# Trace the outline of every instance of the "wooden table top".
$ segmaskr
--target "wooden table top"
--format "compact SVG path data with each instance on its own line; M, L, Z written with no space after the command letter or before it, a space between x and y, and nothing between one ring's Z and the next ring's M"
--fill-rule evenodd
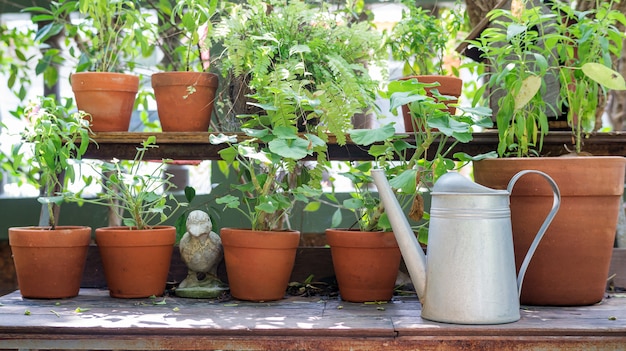
M612 294L596 305L581 307L521 307L521 321L500 325L459 325L431 322L420 318L420 305L416 297L398 297L387 303L379 304L347 303L336 298L310 297L289 297L276 302L256 303L237 301L198 300L173 297L150 299L116 299L109 297L106 290L82 289L78 297L64 300L39 300L23 299L18 291L0 298L0 349L184 349L188 350L207 349L297 350L400 349L451 350L461 346L465 350L493 350L571 349L626 350L626 294Z

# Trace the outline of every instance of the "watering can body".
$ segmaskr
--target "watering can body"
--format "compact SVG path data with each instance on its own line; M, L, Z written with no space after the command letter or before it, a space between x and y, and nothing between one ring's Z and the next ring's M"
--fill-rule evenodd
M519 293L525 270L545 230L558 209L560 198L556 184L546 175L555 192L553 208L525 258L525 263L518 277L516 272L510 215L509 198L510 190L518 178L531 171L520 172L511 180L508 190L494 190L475 183L455 172L442 175L433 188L430 215L428 254L426 258L382 170L373 170L372 175L418 295L422 304L422 317L433 321L463 324L497 324L514 322L520 319Z

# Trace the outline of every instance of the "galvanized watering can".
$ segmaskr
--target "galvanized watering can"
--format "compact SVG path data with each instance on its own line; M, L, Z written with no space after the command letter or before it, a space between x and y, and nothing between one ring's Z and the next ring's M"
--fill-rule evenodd
M458 173L448 173L439 178L432 191L427 259L420 246L387 180L383 170L373 170L372 174L404 259L422 306L422 317L433 321L463 324L495 324L515 322L520 319L519 296L524 275L534 252L560 205L560 193L556 184L547 174L532 170L521 171L510 180L507 190L494 190L475 183ZM528 173L534 173L542 176L551 184L554 196L552 208L538 232L526 255L517 278L512 237L509 202L509 195L515 183L519 178Z

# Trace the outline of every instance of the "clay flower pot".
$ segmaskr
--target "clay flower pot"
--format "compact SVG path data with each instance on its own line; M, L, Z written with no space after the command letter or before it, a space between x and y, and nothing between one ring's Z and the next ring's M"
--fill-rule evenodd
M353 302L380 301L387 301L392 298L401 259L401 253L393 232L363 232L355 230L326 229L326 237L331 249L333 264L342 300Z
M623 192L626 161L623 157L540 157L536 158L508 158L483 160L474 163L474 176L477 183L496 189L505 189L512 176L520 170L531 169L542 171L551 176L557 184L561 193L561 203L560 208L541 241L528 267L522 286L521 303L529 305L587 305L599 302L604 296L615 236L621 197ZM550 188L540 176L531 174L519 179L510 197L511 219L516 263L518 271L522 261L534 237L550 208L552 195Z
M419 76L411 76L403 78L402 79L406 80L414 78L423 83L433 83L438 82L440 85L436 87L426 89L427 93L432 89L437 89L440 94L444 95L457 97L457 100L447 100L445 104L456 104L462 92L463 82L460 78L450 76L430 75L421 75ZM413 132L414 130L411 118L407 104L402 107L402 113L406 132ZM456 111L456 108L449 105L447 110L450 114L454 115Z
M9 228L9 239L15 266L20 293L26 298L39 298L46 299L69 298L78 295L86 260L88 249L91 239L91 228L79 226L57 226L55 230L51 230L47 227L21 227Z
M159 119L164 132L179 132L192 131L207 132L209 127L216 93L218 86L218 78L215 74L204 72L163 72L153 74L151 78L156 100Z
M72 74L70 78L78 109L86 112L91 115L91 129L95 132L105 132L128 131L139 84L139 77L127 74L106 72L81 72Z
M252 301L272 301L282 299L286 291L294 264L296 252L300 241L300 231L255 231L244 229L222 228L220 234L224 251L224 257L231 295L236 299Z
M96 241L98 246L109 291L111 297L126 298L142 298L163 295L166 285L177 230L172 226L158 226L151 229L138 230L127 227L108 227L96 229Z

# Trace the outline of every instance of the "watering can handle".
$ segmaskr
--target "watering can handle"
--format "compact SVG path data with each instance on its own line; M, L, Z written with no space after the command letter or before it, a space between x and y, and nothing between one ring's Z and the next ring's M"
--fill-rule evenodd
M519 271L517 281L518 291L518 295L521 295L522 284L528 265L548 227L555 216L560 206L560 191L557 185L551 177L544 172L533 170L525 170L517 173L510 181L506 190L511 194L513 188L518 179L527 174L531 173L538 174L544 177L552 187L553 195L553 203L551 211L550 211L536 235L527 252Z

